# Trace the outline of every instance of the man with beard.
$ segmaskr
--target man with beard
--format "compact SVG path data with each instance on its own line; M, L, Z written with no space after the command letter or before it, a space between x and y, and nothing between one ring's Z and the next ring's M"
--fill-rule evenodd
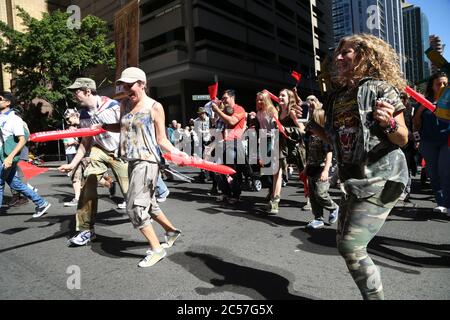
M71 163L63 165L58 168L61 172L67 172L72 171L89 152L90 161L83 173L85 179L78 204L76 215L76 228L77 234L68 241L69 246L83 246L95 238L94 226L98 203L97 186L98 183L109 168L112 170L118 182L124 197L128 190L128 184L127 163L122 160L118 157L119 143L119 133L106 132L96 136L90 137L83 137L76 154ZM80 127L90 127L94 124L107 124L118 123L120 120L120 104L115 100L97 94L95 81L89 78L77 78L73 84L67 88L72 91L75 100L85 109L80 112Z

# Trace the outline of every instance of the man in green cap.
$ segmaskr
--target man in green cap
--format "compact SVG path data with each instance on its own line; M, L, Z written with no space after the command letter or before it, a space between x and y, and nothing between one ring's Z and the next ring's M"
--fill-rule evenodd
M83 246L95 238L94 226L98 203L97 186L98 182L107 171L109 167L112 170L118 182L124 197L128 190L128 164L118 157L119 141L119 133L106 132L92 137L83 137L74 158L70 164L61 165L58 169L62 172L71 172L89 152L90 163L87 166L83 174L85 178L77 208L76 217L76 228L77 234L68 241L69 246ZM94 124L111 124L120 122L120 105L118 101L97 94L95 81L89 78L77 78L73 84L67 88L72 91L75 100L84 108L80 113L80 127L90 127Z

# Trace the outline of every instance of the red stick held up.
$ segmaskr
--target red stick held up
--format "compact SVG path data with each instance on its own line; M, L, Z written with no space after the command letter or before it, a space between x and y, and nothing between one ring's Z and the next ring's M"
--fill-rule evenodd
M405 92L409 95L416 101L432 112L435 112L436 108L436 106L434 105L422 95L410 87L408 85L405 90Z

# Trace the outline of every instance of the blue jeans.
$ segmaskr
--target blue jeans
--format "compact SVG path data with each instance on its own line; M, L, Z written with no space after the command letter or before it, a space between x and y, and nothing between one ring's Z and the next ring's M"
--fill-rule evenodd
M242 184L242 175L245 169L246 164L238 164L238 151L237 142L235 141L230 145L224 148L224 157L222 160L225 165L229 166L234 169L236 173L230 176L233 178L231 185L228 181L227 176L222 174L216 174L216 180L219 188L223 194L229 197L238 198L240 197L242 190L241 188ZM233 163L227 163L230 159Z
M156 198L168 197L167 196L169 192L169 191L164 181L161 177L161 175L159 175L157 182L157 184L155 190L155 194Z
M45 205L46 201L42 198L19 179L16 174L17 168L17 164L13 164L9 169L5 170L1 161L0 163L0 204L3 204L3 198L5 183L9 184L10 188L22 194L33 202L37 207L41 207Z
M431 181L432 188L435 194L436 201L439 206L450 208L450 147L446 145L437 145L423 141L420 143L420 151L426 162L427 173L429 174Z

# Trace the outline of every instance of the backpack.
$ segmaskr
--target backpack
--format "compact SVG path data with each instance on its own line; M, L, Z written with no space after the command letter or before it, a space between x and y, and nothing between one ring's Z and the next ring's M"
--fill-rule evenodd
M14 149L19 141L18 137L13 135L9 136L6 140L3 140L3 135L0 128L0 138L2 141L2 146L0 149L0 159L3 163L6 158ZM29 131L24 122L24 136L27 143L30 135ZM13 163L17 163L20 159L20 155L22 148L13 159Z

